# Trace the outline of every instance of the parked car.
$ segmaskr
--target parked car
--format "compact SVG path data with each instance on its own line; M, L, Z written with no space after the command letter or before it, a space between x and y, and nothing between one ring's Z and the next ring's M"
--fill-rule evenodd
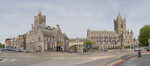
M19 50L17 49L14 50L17 52L19 52Z
M8 49L11 51L15 51L15 49L11 48L12 49Z
M139 47L136 47L134 50L136 51L141 50L143 50Z
M103 49L104 52L107 52L107 49Z
M3 51L8 51L8 48L4 48Z
M1 48L0 47L0 51L3 51L5 49Z
M31 52L25 49L22 49L21 51L26 53L30 53Z
M145 47L146 51L150 51L150 48L147 46Z

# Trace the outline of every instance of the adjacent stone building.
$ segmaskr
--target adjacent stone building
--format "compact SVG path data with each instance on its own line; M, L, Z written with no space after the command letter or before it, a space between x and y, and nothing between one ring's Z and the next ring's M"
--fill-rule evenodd
M114 18L114 31L110 31L104 30L103 31L99 30L92 30L88 29L87 32L87 39L90 40L95 41L97 46L100 48L98 49L103 49L112 47L117 46L124 46L133 45L135 43L134 40L132 29L131 31L127 30L126 29L126 18L123 19L121 15L120 16L120 12L115 20Z
M61 29L60 29L59 25L56 25L56 29L55 27L46 26L46 16L42 15L42 14L40 11L37 16L34 17L34 24L32 26L32 31L31 29L28 33L27 31L26 40L26 49L32 52L41 52L50 50L53 51L67 51L69 48L69 43L68 45L69 40L65 33L62 33Z

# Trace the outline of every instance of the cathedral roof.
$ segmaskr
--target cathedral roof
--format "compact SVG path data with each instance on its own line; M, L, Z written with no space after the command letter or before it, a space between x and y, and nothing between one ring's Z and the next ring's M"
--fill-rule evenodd
M42 25L38 24L36 26L41 29L42 29Z
M40 29L44 36L49 37L55 37L57 33L58 31L59 33L59 30L53 27L47 26L46 28ZM64 33L62 33L62 37L63 36L67 39L68 39L67 35Z
M64 33L63 32L63 36L67 39L68 39L67 35Z
M53 36L54 37L57 32L57 30L55 29L51 30L45 29L41 29L41 30L43 34L43 35L48 37Z
M109 31L103 30L105 31L101 31L91 30L93 31L89 30L91 31L87 34L117 34L117 32L115 31Z

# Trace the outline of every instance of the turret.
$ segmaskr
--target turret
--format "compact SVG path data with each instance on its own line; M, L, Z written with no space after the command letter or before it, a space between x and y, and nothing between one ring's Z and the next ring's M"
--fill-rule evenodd
M126 18L123 19L120 13L120 11L116 19L114 19L114 31L115 31L120 34L121 34L121 33L126 31Z

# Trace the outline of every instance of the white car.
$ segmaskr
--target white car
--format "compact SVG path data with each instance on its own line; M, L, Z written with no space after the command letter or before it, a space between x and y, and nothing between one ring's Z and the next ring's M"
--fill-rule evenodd
M139 47L136 47L134 50L136 51L141 50L143 50Z

